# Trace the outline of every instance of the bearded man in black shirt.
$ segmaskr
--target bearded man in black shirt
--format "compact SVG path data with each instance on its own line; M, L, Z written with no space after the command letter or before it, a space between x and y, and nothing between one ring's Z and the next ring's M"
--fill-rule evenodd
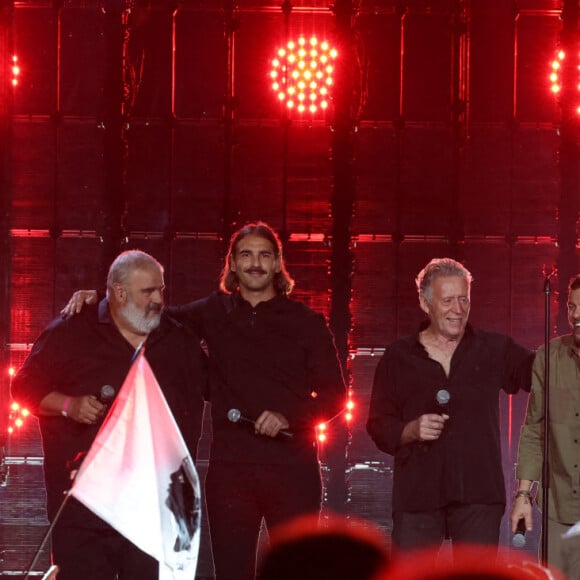
M456 542L498 545L500 524L505 507L505 488L501 458L498 394L501 389L510 394L522 389L529 391L531 384L531 370L534 354L504 335L476 330L469 324L471 275L463 265L449 258L431 260L416 278L420 307L429 317L415 335L399 339L387 347L376 371L371 400L367 429L379 449L394 456L393 521L392 540L399 549L411 549L439 543L447 536Z
M43 444L48 517L52 522L71 484L71 471L78 467L78 458L88 451L99 429L106 407L98 397L105 387L118 392L129 370L136 348L145 343L145 355L165 396L193 458L201 431L205 382L205 357L196 337L179 323L163 313L163 268L154 258L143 252L134 250L120 254L110 267L107 283L107 296L98 305L86 306L80 315L55 321L42 333L11 385L14 398L38 416ZM58 518L52 534L52 556L59 569L58 580L159 580L157 561L139 549L71 496Z
M252 580L255 575L256 551L262 517L269 528L300 515L319 513L321 504L321 479L315 439L315 424L329 420L344 409L346 390L334 343L323 316L288 298L294 284L285 267L280 239L267 224L260 222L246 225L232 235L221 278L220 290L203 299L180 307L168 308L171 314L204 339L208 349L212 427L211 457L205 483L205 490L216 580ZM90 293L80 292L73 296L66 313L77 312L84 301L95 300ZM231 422L239 415L243 420Z

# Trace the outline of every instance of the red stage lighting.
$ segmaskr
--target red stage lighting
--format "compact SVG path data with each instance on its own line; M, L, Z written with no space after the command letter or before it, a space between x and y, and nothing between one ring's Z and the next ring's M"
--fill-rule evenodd
M12 69L11 67L12 73L12 86L15 87L17 86L19 81L18 80L20 73L20 68L18 64L18 58L15 54L12 57Z
M321 423L316 426L317 439L319 443L323 443L325 442L327 438L326 431L326 425L325 423Z
M549 77L551 84L551 90L554 94L558 94L561 89L561 83L560 74L561 64L565 56L564 51L560 50L557 55L555 59L551 62L551 72Z
M554 95L558 96L562 89L562 81L561 74L562 64L565 58L565 54L563 50L559 50L551 65L551 72L549 76L551 84L551 90ZM580 92L580 70L578 72L578 82L575 88ZM580 93L578 99L578 104L576 107L576 112L580 115Z
M332 77L338 53L327 41L319 41L316 36L312 36L308 39L302 36L295 41L291 40L283 47L277 49L276 56L271 62L272 68L270 72L271 86L281 104L285 106L288 111L296 110L299 114L308 113L313 116L319 113L323 113L328 109L331 98Z

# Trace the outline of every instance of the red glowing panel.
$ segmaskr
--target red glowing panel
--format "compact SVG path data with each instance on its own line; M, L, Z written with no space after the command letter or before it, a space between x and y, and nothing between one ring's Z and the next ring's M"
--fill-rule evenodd
M301 36L296 41L292 40L283 47L277 49L275 58L271 61L272 68L269 74L272 89L280 102L289 111L296 111L301 114L308 113L312 115L325 112L328 108L331 101L331 89L333 82L332 77L338 53L327 41L320 41L315 35L307 39Z

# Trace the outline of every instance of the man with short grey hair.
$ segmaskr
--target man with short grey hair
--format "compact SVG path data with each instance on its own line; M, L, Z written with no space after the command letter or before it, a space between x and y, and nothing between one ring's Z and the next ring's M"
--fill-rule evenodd
M501 334L476 330L468 323L472 274L460 263L450 258L432 259L419 273L416 280L420 307L428 318L414 335L398 339L387 348L376 370L367 428L378 448L395 457L393 500L393 541L397 548L404 550L439 544L446 536L458 543L498 544L499 528L505 507L505 490L501 458L498 399L500 388L509 393L530 388L533 353Z

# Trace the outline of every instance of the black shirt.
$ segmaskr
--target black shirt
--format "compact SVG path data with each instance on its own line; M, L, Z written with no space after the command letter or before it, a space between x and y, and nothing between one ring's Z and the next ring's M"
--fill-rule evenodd
M103 385L111 385L118 393L128 372L134 353L133 347L123 338L110 317L107 300L102 300L98 306L85 306L79 315L66 319L56 319L42 333L12 384L12 396L36 415L41 399L54 390L69 396L98 395ZM158 327L148 337L145 348L145 355L161 387L191 453L194 458L201 429L205 383L205 357L199 345L199 339L176 322L164 314ZM70 467L76 467L75 458L89 449L101 425L85 425L65 417L39 415L39 423L42 437L48 513L51 518L62 501L64 491L70 488ZM86 511L82 518L88 518L92 523L83 520L83 525L97 525L87 510L79 510L80 506L73 501L77 514L68 505L60 520L82 520L79 511Z
M490 504L505 503L505 489L501 458L498 397L500 388L511 394L521 388L529 392L531 384L531 369L534 353L517 344L509 337L495 333L474 330L469 324L452 357L449 378L439 363L429 357L417 334L396 341L388 347L376 370L367 429L379 449L395 456L393 511L426 511L440 508L453 502ZM439 439L431 442L415 442L402 446L400 440L404 425L426 413L437 413L436 394L439 389L445 389L451 394L448 412L450 416Z
M316 460L315 425L334 416L344 408L345 388L333 341L323 316L284 296L277 296L254 307L238 294L230 295L215 292L206 298L171 310L172 314L194 329L206 342L209 353L210 395L213 435L211 460L270 464L310 462ZM285 416L294 434L293 438L257 436L251 424L230 422L226 416L231 408L238 409L243 416L255 421L264 410L279 412Z

